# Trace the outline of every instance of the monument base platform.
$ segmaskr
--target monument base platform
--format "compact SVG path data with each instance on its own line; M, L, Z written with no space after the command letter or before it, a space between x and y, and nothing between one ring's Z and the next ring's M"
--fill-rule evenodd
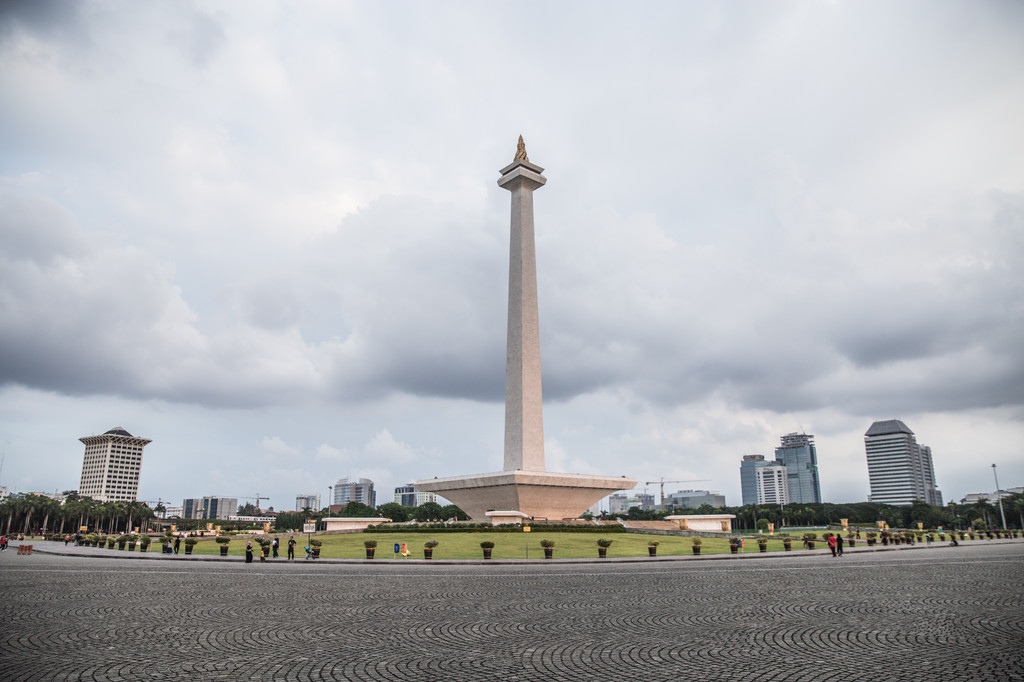
M634 478L518 470L423 480L412 483L417 490L441 495L465 511L473 520L486 521L487 511L504 510L519 511L535 520L559 521L569 518L577 518L591 506L604 497L620 490L631 489L637 484Z

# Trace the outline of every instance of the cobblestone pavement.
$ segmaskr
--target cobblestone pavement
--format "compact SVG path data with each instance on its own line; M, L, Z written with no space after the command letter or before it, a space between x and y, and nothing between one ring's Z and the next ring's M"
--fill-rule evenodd
M149 561L0 553L0 680L135 680L158 679L502 681L521 680L751 680L820 681L1024 680L1024 542L887 552L718 561L502 565L346 564Z

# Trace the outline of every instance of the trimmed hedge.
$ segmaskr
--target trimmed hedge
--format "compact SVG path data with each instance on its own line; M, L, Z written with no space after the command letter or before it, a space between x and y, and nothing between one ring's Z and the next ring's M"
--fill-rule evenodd
M467 532L488 533L522 533L522 526L512 524L508 525L494 526L487 524L467 524L447 525L439 523L435 524L403 525L384 525L367 527L363 533L463 533ZM586 526L555 524L530 524L531 532L606 533L625 533L626 529L620 525L608 526Z

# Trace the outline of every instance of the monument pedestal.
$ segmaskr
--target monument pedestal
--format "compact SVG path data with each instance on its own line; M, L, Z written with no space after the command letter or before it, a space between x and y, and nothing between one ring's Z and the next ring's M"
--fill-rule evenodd
M485 520L488 511L505 510L516 510L535 520L559 521L577 517L585 510L604 497L620 490L634 488L635 478L519 470L422 480L413 483L417 490L437 493L459 507L475 520Z

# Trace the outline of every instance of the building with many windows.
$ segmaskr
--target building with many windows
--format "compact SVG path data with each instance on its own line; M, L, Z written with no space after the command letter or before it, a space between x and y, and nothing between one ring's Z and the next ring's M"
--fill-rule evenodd
M818 474L817 454L813 435L794 433L781 436L781 445L775 449L776 461L785 466L787 471L788 500L794 503L810 503L817 504L822 502Z
M85 450L78 494L104 502L137 500L143 450L153 440L134 436L121 427L116 427L100 435L83 437L79 439L85 446Z
M664 504L665 509L697 509L706 504L717 509L726 506L725 497L717 491L697 490L683 490L667 495Z
M415 488L412 483L403 486L399 486L394 489L394 503L407 507L417 507L428 502L437 502L437 497L436 493L420 491Z
M211 496L200 498L188 498L183 501L182 510L180 518L189 520L210 519L228 520L230 516L236 515L238 506L238 498L222 498Z
M760 503L758 493L758 481L757 470L764 467L770 466L772 462L765 460L764 456L759 454L743 455L740 468L742 505L755 505Z
M869 501L894 505L909 505L916 500L935 505L942 505L941 491L937 489L930 447L918 444L914 433L902 421L894 419L874 422L865 434L865 442L870 488Z
M308 494L301 494L296 497L295 508L296 511L301 511L307 507L314 511L321 511L320 500L322 499L318 493L310 493Z
M609 502L609 513L625 513L634 506L642 510L653 510L655 507L653 494L643 493L631 493L629 494L617 493L611 495L607 498Z
M355 501L372 507L376 507L374 485L373 481L365 478L361 478L356 482L352 482L346 477L338 480L335 484L333 490L333 505L346 506L350 501Z

